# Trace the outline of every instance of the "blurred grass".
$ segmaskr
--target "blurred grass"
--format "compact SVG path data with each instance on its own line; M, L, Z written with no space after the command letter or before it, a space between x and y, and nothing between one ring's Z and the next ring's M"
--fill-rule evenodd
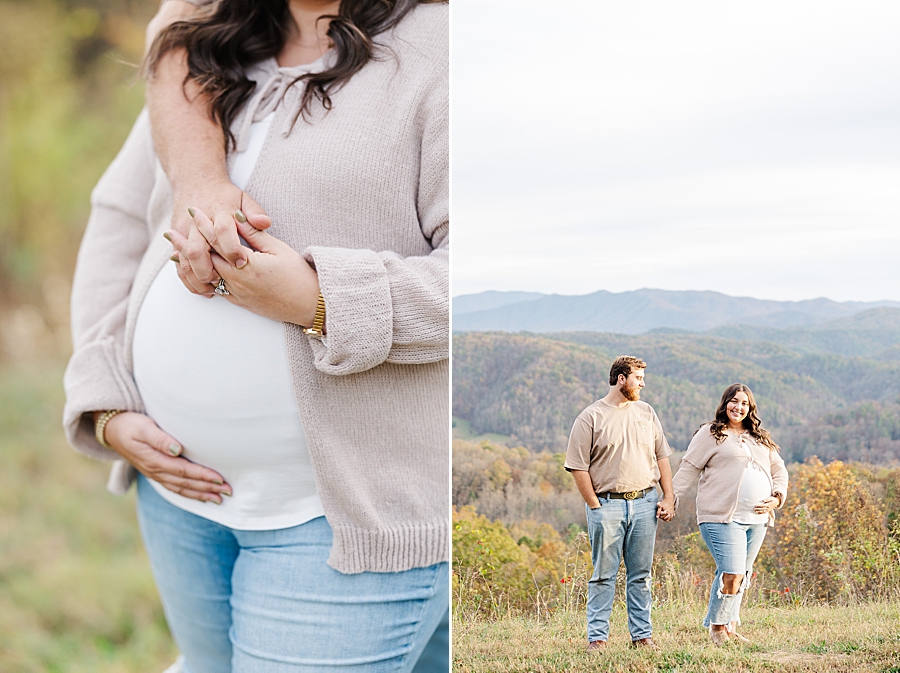
M120 147L144 100L133 64L141 59L143 27L158 5L154 0L0 0L0 335L0 673L163 671L175 655L136 528L133 498L117 499L104 491L107 466L80 457L67 447L61 431L62 373L69 348L68 321L69 278L90 205L90 190Z
M137 528L133 495L121 499L107 493L104 488L108 466L80 456L67 446L61 428L63 364L60 360L27 365L0 365L0 671L7 673L114 673L163 671L177 655L167 629Z

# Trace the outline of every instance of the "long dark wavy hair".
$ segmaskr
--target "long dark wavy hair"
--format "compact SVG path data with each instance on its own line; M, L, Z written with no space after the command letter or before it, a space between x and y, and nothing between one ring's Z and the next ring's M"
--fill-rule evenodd
M183 47L187 53L188 72L184 86L192 79L209 99L208 113L226 132L226 149L236 141L229 127L256 87L244 74L247 67L262 60L277 56L285 45L293 27L288 0L217 0L204 7L192 20L174 22L157 35L144 62L143 72L152 77L162 57L169 52ZM314 100L318 100L327 111L332 107L331 96L369 61L377 57L375 36L396 26L416 5L443 2L447 0L340 0L338 15L325 17L331 19L327 34L336 53L335 65L321 72L304 74L291 84L306 80L297 117L307 115Z
M715 419L710 425L710 432L716 439L717 444L722 443L726 437L725 430L729 422L727 414L727 404L735 397L738 392L743 392L747 395L749 402L749 412L742 422L744 428L758 443L778 452L781 448L772 440L768 431L762 427L753 393L747 386L736 382L727 387L723 393L715 415Z

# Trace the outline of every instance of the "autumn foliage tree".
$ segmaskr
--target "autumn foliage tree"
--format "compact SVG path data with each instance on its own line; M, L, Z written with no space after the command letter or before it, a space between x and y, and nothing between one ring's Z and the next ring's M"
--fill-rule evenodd
M759 576L752 586L749 600L771 602L777 605L823 601L842 603L897 596L900 591L900 470L837 462L826 464L813 457L792 473L787 504L779 512L755 567ZM575 534L535 520L491 520L470 504L455 510L453 538L454 604L459 615L503 617L511 613L536 613L583 608L591 570L589 547L585 533ZM705 602L715 565L697 530L676 536L664 549L658 545L653 575L655 600L699 605ZM496 479L509 489L511 474L530 472L518 451L484 445L481 452L467 454L471 467L466 489L480 479L482 487Z
M487 442L478 443L453 440L453 472L452 487L453 503L458 506L474 505L479 513L493 520L499 520L508 526L523 520L535 520L549 524L563 532L570 524L584 524L584 504L574 485L573 477L563 468L564 454L534 453L523 447L507 447Z
M883 593L885 589L896 585L899 580L895 544L889 533L884 510L870 490L857 476L851 466L837 460L826 465L814 456L803 464L792 478L788 501L773 531L775 553L773 557L775 569L784 582L821 600L854 600Z
M513 612L537 612L569 607L574 603L581 604L586 590L585 582L590 556L585 534L566 543L551 525L524 520L508 528L499 521L491 521L468 505L453 511L453 587L455 608L460 614L500 616Z

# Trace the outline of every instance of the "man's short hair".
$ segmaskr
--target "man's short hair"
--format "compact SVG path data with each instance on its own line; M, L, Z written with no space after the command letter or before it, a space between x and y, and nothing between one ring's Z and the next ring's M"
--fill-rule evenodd
M647 366L646 362L636 357L626 355L617 357L610 368L609 381L610 386L616 386L619 375L623 375L626 379L634 371L640 369L645 369Z

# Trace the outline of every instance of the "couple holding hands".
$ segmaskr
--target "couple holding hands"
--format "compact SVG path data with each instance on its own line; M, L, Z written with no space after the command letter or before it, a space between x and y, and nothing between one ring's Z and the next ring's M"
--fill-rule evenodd
M654 409L639 399L644 383L645 361L631 356L621 356L613 362L609 375L610 392L580 413L571 430L565 463L585 501L593 568L588 588L587 615L588 651L603 650L607 641L617 573L621 560L625 560L628 624L633 646L657 648L651 637L651 576L657 520L672 521L681 498L699 477L696 507L701 534L715 560L716 570L704 624L716 646L732 641L750 642L737 632L743 593L749 586L752 568L769 526L774 525L774 510L784 505L789 475L776 445L761 424L752 391L738 382L725 388L712 421L701 426L694 436L673 479L668 457L672 453ZM660 500L656 485L663 491Z

